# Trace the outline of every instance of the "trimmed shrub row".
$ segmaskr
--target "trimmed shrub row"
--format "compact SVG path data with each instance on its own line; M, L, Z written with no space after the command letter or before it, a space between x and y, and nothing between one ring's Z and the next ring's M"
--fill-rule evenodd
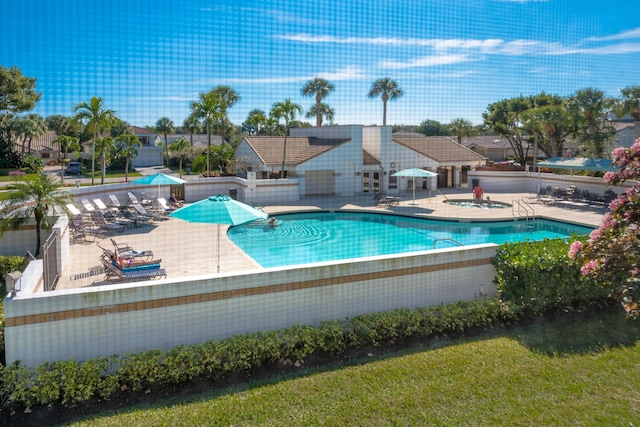
M27 408L37 405L50 406L85 401L94 398L107 398L119 390L142 391L153 385L175 384L185 382L197 377L216 379L228 374L254 371L272 362L280 360L302 361L310 355L337 354L362 346L388 344L412 337L431 337L447 335L460 335L469 330L501 324L509 324L520 320L520 310L508 303L503 303L495 299L483 299L470 302L464 301L445 305L364 315L340 320L322 322L318 327L306 326L293 326L284 330L252 333L192 346L179 345L167 351L153 350L135 354L94 358L83 362L69 360L42 364L34 368L27 368L18 362L8 367L0 366L0 397L3 406L23 406Z
M494 282L496 284L502 300L514 304L522 310L525 316L532 316L554 311L570 310L595 305L606 305L612 303L611 290L596 283L592 279L582 276L579 265L569 262L568 253L570 244L576 240L586 241L587 238L574 236L568 241L561 239L550 239L532 242L508 243L501 245L492 261L497 272Z

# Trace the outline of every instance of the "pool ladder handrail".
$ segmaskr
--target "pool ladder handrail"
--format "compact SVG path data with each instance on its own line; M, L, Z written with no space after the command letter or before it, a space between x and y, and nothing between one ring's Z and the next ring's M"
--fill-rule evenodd
M520 217L524 216L527 221L535 217L535 211L533 207L522 199L520 200L514 200L512 203L512 215L515 216L516 214ZM524 209L524 215L521 213ZM517 206L517 211L515 210Z
M254 208L263 212L264 212L264 208L262 207L258 201L254 200L250 202L250 205Z
M454 243L460 246L464 246L464 244L451 238L437 238L439 239L434 239L433 246L434 249L436 249L437 243L439 241L449 241Z
M445 200L449 200L447 196L438 189L437 188L435 189L430 189L429 192L429 202L431 202L432 194L435 191L444 197Z

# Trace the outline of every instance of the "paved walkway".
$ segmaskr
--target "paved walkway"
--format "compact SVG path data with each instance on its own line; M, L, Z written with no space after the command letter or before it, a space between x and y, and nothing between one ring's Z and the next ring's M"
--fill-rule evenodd
M104 274L93 274L100 270L99 258L101 251L97 244L112 249L111 237L119 243L127 243L137 250L152 250L156 258L160 258L170 278L217 274L217 255L216 251L218 232L220 236L220 275L262 268L226 238L227 225L187 223L178 219L172 218L165 221L161 221L117 233L96 242L78 242L70 244L70 259L55 289L70 289L103 284ZM403 200L396 206L374 207L371 195L351 197L309 197L298 202L285 205L267 205L262 208L272 215L280 212L315 209L368 209L379 212L388 212L429 217L478 219L513 218L516 214L511 208L499 209L481 209L456 206L444 203L445 198L471 200L470 191L449 189L431 198L419 193L414 206L410 193L403 194ZM548 205L537 203L530 205L537 215L598 226L606 209L578 208L560 204ZM492 201L509 203L534 196L528 193L490 193Z

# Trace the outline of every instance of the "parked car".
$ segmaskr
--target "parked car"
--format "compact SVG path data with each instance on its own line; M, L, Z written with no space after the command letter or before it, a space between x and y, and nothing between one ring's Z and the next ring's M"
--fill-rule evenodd
M71 175L78 175L82 174L82 166L80 162L69 162L66 169L66 174Z

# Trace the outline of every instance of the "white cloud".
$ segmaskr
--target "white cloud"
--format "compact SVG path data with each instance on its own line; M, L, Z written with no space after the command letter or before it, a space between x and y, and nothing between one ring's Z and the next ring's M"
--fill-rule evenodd
M619 40L633 38L640 38L640 28L635 28L635 29L624 31L620 33L614 35L602 37L591 37L585 40L587 41L606 41Z
M284 76L274 77L252 78L234 78L218 79L216 80L217 84L271 84L286 83L305 82L316 77L322 77L334 81L340 81L361 79L367 77L362 71L361 69L355 66L347 66L347 67L331 72L318 72L313 75L299 76Z
M427 67L460 63L472 61L468 55L439 55L435 56L428 56L414 59L407 62L399 62L391 60L387 60L381 61L380 66L383 68L398 69L420 67Z

